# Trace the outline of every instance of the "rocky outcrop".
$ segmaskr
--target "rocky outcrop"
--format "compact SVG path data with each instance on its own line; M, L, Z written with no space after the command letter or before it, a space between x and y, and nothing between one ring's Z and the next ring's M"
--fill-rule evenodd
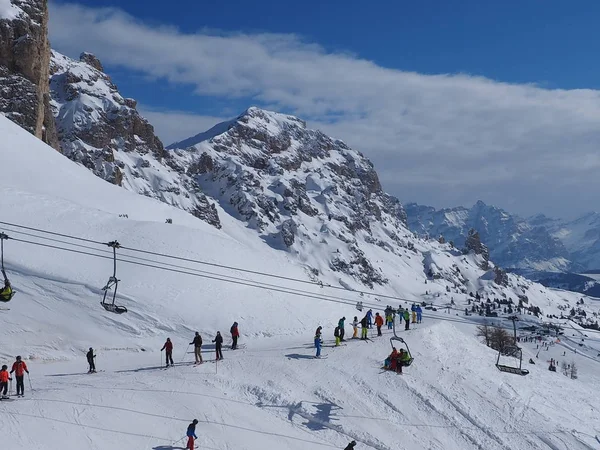
M174 150L172 157L207 194L218 201L225 210L258 231L269 245L294 253L307 253L312 246L326 243L336 249L336 253L327 258L327 268L347 275L367 286L386 284L388 280L363 249L363 245L374 244L381 248L393 247L386 243L388 230L379 228L385 223L391 230L405 227L406 215L399 201L383 192L378 176L371 162L359 152L317 130L308 129L304 121L295 117L251 107L239 117L182 142L191 144L201 138L207 139L189 148Z
M50 47L47 36L48 30L48 0L11 0L13 16L0 18L0 112L56 149L60 149L50 105L50 98L48 80L50 61Z
M152 197L185 210L216 227L221 227L217 210L214 204L210 203L193 178L186 175L187 168L180 165L166 153L162 143L155 134L153 126L136 111L137 101L122 96L108 75L102 72L103 67L98 58L89 53L82 53L79 62L53 51L50 67L51 104L63 153L72 160L86 167L98 176L107 181L146 196Z

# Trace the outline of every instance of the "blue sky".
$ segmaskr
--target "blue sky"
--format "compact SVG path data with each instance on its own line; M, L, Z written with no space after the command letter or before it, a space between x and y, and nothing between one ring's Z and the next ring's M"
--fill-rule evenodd
M599 185L593 179L600 162L595 155L600 120L598 64L600 3L579 1L576 8L560 1L530 2L444 1L410 2L318 1L249 1L207 2L180 0L173 5L153 0L82 0L73 4L55 0L51 9L51 38L54 48L75 58L84 49L98 55L123 94L135 98L166 144L195 134L221 119L233 117L252 104L295 114L363 151L380 169L384 186L404 201L414 200L440 207L472 203L480 198L526 215L541 212L566 216L594 208ZM556 191L548 195L549 180ZM578 158L564 159L568 153Z

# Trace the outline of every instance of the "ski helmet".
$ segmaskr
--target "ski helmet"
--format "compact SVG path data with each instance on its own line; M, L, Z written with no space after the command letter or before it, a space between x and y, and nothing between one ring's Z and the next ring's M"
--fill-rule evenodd
M195 418L193 421L193 424L197 424L198 422L197 418L196 420Z
M93 351L93 348L91 347L90 346L89 351Z
M19 361L21 360L21 356L16 356L16 360Z
M3 365L2 368L2 370L7 370L8 368L8 366L7 365Z

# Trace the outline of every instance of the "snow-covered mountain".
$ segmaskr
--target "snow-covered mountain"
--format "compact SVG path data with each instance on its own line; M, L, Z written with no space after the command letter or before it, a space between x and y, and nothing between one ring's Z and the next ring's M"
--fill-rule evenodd
M137 112L135 100L122 97L108 75L103 72L102 63L93 55L83 52L78 62L52 50L50 74L50 83L52 98L51 104L56 121L62 152L72 160L86 167L99 177L137 193L154 198L187 211L215 226L220 227L219 217L213 204L209 202L193 179L170 158L170 154L164 150L162 143L154 133L153 127Z
M479 231L482 240L490 249L491 258L503 267L521 269L530 274L555 272L578 273L597 270L600 266L600 213L587 213L574 220L566 220L551 218L541 214L526 219L479 201L471 208L460 207L436 210L435 208L412 203L405 205L409 228L419 235L436 237L443 235L445 239L452 240L458 247L462 246L470 228ZM566 284L578 283L572 278L562 280Z
M469 230L474 229L479 232L482 242L489 247L491 259L503 267L514 268L527 268L550 271L563 271L572 267L569 252L563 243L542 224L528 221L496 207L478 201L471 209L462 207L437 210L431 207L411 203L406 205L409 228L420 235L427 235L436 238L440 236L462 248Z

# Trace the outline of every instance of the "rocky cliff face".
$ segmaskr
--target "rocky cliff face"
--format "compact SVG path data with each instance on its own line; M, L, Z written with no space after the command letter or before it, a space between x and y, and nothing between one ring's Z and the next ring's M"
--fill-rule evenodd
M82 53L79 62L53 51L50 66L50 83L52 98L51 104L63 153L72 160L83 165L105 180L146 196L152 197L188 211L216 227L220 227L219 217L214 205L210 203L194 180L166 154L162 143L154 133L153 127L137 112L135 100L122 97L108 75L102 72L102 63L92 54Z
M56 149L60 149L53 119L50 109L50 100L48 80L50 61L50 47L47 36L48 28L48 13L47 0L10 0L11 6L0 17L0 112Z

